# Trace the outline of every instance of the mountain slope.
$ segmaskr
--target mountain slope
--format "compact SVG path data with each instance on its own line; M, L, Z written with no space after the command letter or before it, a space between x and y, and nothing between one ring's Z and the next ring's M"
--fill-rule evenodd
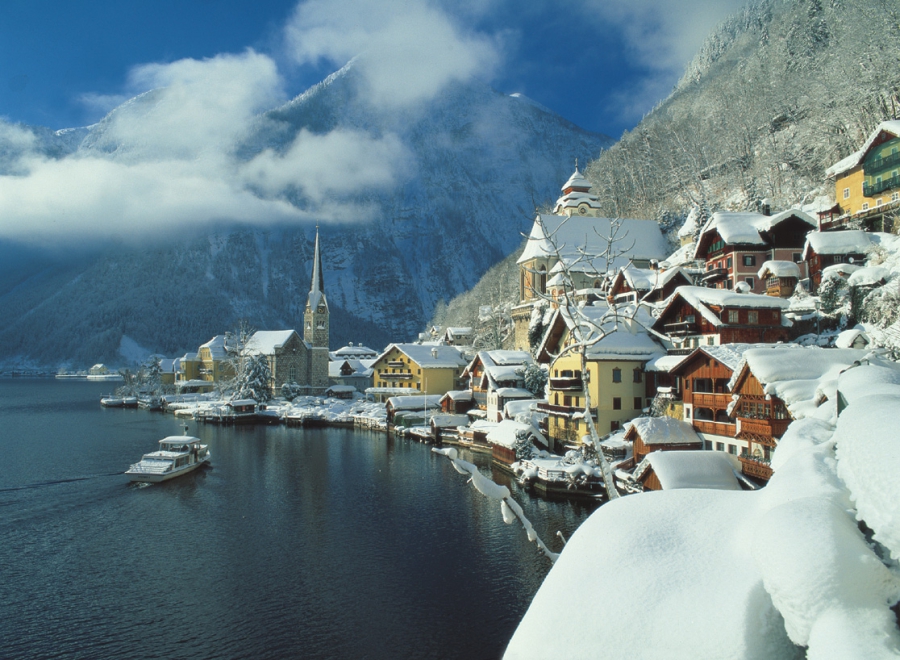
M589 133L521 98L502 95L481 84L453 84L426 107L388 115L371 112L349 66L290 102L257 117L247 129L236 154L244 163L267 151L284 152L300 133L322 134L338 129L397 136L406 151L405 177L389 190L359 196L354 190L341 191L339 202L368 210L355 221L321 224L326 291L332 310L332 344L363 340L376 347L415 336L439 299L448 299L472 286L483 272L518 246L536 204L555 198L559 184L569 176L574 158L593 157L612 142L605 136ZM310 276L313 222L301 227L274 226L267 229L222 228L206 236L169 241L146 252L115 246L86 261L62 267L53 264L0 281L0 355L1 361L50 365L69 360L80 366L102 360L115 364L123 337L147 349L172 355L191 349L245 317L259 328L299 327ZM109 133L110 120L92 126L75 153L113 159L139 157L142 145L123 144ZM153 107L153 94L144 95L115 110L133 118ZM299 192L289 200L300 209L315 208Z

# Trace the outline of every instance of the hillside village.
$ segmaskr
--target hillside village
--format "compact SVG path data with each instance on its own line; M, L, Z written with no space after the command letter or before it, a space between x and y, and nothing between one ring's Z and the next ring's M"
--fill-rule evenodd
M210 421L352 422L403 431L432 442L455 443L493 455L497 464L542 489L572 496L608 495L600 464L609 462L618 492L663 489L658 454L673 450L714 451L732 486L759 488L773 476L772 454L793 419L802 418L796 399L772 394L778 386L760 365L771 359L810 361L821 366L815 382L864 362L894 367L900 344L896 315L883 311L896 296L896 269L900 267L900 240L892 230L900 201L899 153L900 121L882 122L858 151L827 169L837 200L824 208L775 210L764 205L757 213L717 211L704 220L693 211L676 234L680 245L673 251L655 220L601 218L601 203L576 165L551 213L538 213L519 261L519 295L495 347L479 346L477 327L434 327L415 343L394 343L379 351L354 343L329 352L329 314L318 234L302 330L272 330L218 335L184 357L158 360L155 383L173 411ZM824 389L817 403L833 402L836 394Z

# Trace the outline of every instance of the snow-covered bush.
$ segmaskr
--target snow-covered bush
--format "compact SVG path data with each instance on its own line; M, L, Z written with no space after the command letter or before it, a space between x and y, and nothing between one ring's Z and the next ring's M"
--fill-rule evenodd
M523 369L516 371L523 376L525 388L533 394L537 396L543 396L546 384L548 380L548 372L540 365L532 363L527 365Z
M288 401L292 401L302 394L302 388L295 382L291 381L283 384L281 390L281 396Z

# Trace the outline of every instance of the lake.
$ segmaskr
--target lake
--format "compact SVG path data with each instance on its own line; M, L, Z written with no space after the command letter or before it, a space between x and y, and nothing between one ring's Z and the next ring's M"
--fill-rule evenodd
M167 483L132 485L122 473L166 435L181 435L181 423L171 416L135 409L103 409L98 400L112 384L44 379L0 379L0 655L6 658L498 658L551 565L516 525L504 525L498 503L481 496L449 462L418 442L350 429L303 429L280 426L224 427L189 423L189 432L210 445L211 465ZM493 478L510 486L541 537L558 552L557 530L569 537L596 505L533 498L496 471ZM465 455L489 473L488 457Z

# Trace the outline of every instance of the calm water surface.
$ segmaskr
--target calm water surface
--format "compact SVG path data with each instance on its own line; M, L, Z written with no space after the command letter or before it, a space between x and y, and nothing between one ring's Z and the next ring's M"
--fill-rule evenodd
M417 443L356 430L271 427L225 428L191 423L189 431L211 445L212 465L165 484L132 486L121 473L164 436L183 432L173 417L143 410L101 409L98 399L110 384L45 380L0 380L0 658L498 658L550 566L517 526L504 526L497 504L478 494L448 462ZM558 551L557 529L569 536L592 510L587 505L539 500L520 492L516 494L541 536Z

